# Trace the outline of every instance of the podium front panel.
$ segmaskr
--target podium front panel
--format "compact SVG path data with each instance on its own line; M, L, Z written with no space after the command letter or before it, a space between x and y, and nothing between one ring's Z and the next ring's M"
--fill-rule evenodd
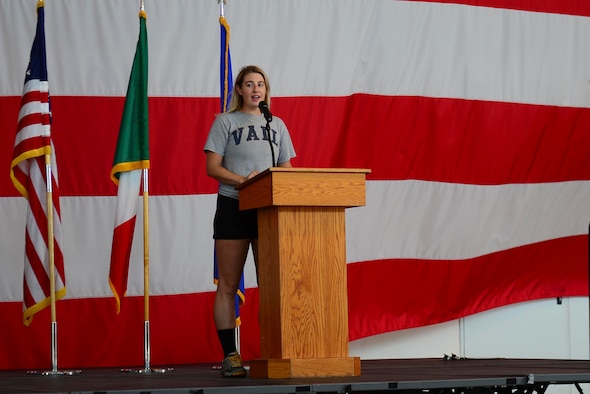
M259 267L261 338L261 357L270 359L335 358L348 356L348 326L346 266L345 255L344 208L308 207L276 207L260 209L258 215L260 228L270 229L259 234Z

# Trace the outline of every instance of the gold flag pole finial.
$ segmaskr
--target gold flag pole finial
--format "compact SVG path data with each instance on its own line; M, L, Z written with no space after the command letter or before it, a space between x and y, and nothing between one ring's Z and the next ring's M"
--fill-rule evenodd
M140 19L142 17L147 20L147 14L145 10L145 7L144 0L140 0L140 8L139 15Z

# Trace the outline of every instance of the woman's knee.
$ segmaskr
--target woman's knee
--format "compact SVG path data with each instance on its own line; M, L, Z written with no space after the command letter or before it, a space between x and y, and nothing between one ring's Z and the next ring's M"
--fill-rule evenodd
M224 296L229 296L233 297L236 293L238 289L239 283L233 285L225 283L225 284L220 281L217 286L217 292L226 295Z

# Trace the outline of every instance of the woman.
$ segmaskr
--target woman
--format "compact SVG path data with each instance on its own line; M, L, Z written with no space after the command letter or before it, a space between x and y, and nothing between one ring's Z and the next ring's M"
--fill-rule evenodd
M220 182L214 224L214 234L218 276L218 282L214 305L214 319L218 335L224 354L221 372L221 376L232 377L247 376L240 356L236 350L235 327L236 320L234 302L250 245L252 249L255 264L257 264L258 231L256 210L240 211L238 199L239 194L235 187L273 165L273 159L276 155L276 165L282 167L291 167L291 159L296 156L289 133L283 121L275 116L271 121L272 152L268 140L267 119L261 112L259 104L263 101L270 105L270 86L266 74L259 67L250 65L241 69L235 81L229 110L217 116L210 130L205 146L207 174Z

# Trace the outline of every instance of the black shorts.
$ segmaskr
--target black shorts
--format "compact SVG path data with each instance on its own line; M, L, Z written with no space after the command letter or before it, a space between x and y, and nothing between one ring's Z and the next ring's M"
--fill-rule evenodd
M229 197L218 195L216 212L214 219L214 239L258 239L257 210L253 209L241 211L239 209L239 201Z

